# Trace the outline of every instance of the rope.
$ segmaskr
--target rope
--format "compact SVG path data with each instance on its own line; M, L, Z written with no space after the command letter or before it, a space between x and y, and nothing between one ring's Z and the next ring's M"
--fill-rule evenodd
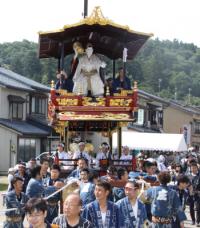
M18 210L18 208L9 208L11 209L6 209L0 210L0 214L5 214L3 213L8 212Z
M63 190L69 186L73 183L77 183L77 179L72 179L68 181L68 183L61 188L56 191L43 199L47 200ZM15 211L19 209L17 208L9 208L11 209L6 209L0 210L0 214L4 214L6 212Z
M43 199L47 200L55 195L63 190L69 186L73 183L77 183L77 179L72 179L68 181L68 183L61 188L54 192L48 196Z

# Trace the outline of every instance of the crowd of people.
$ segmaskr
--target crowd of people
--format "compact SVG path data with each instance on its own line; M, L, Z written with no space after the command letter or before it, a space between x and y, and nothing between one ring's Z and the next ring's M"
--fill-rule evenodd
M189 207L192 224L200 228L200 169L198 157L195 152L186 157L173 159L180 162L173 164L166 164L164 154L157 159L149 158L140 161L136 170L128 170L126 161L133 159L128 147L123 148L122 160L117 167L114 165L107 167L105 174L101 173L100 164L102 159L113 159L109 156L110 151L109 145L105 142L101 144L101 151L96 155L97 163L96 169L90 165L91 158L84 150L85 143L81 142L77 150L73 155L74 161L70 160L61 161L57 164L51 164L48 158L42 158L39 166L34 158L30 160L27 167L25 163L21 162L17 165L17 170L9 169L9 184L6 196L6 220L4 224L4 228L22 228L25 216L31 228L56 227L64 228L79 227L84 228L88 227L95 228L131 228L154 227L173 228L184 227L184 222L187 218L184 211L187 204ZM69 165L69 162L71 167L77 166L70 171L69 175L61 178L61 169L62 165ZM68 159L63 144L58 144L58 155L60 159ZM63 198L65 187L72 182L76 187Z

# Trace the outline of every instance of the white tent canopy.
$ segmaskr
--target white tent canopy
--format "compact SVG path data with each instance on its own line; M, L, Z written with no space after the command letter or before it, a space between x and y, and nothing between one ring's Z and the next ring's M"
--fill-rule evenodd
M183 134L176 134L156 133L141 133L130 131L124 131L126 132L122 132L122 146L127 146L132 149L149 150L170 151L177 151L175 152L182 151L187 151L187 147ZM117 148L117 133L113 133L113 148Z

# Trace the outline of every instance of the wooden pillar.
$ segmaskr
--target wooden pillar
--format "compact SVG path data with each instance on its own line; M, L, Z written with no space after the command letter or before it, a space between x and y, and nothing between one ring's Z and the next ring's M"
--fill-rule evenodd
M126 77L126 62L123 62L123 69L124 77Z
M118 123L119 126L118 127L117 134L118 152L119 157L121 157L122 149L122 126L121 128L120 123Z
M63 70L64 70L64 42L62 42L61 51L61 60L59 61L61 61L60 65L60 69Z
M116 69L116 63L114 59L113 61L113 81L115 79Z
M109 130L108 135L109 133L108 137L109 135L109 140L110 150L112 153L112 136L111 127L111 123L107 123L109 124Z
M60 142L63 142L63 139L62 132L60 132Z
M57 69L58 72L60 72L60 67L61 69L60 62L60 58L58 58Z
M67 153L68 149L68 127L65 127L64 130L64 138L65 150Z

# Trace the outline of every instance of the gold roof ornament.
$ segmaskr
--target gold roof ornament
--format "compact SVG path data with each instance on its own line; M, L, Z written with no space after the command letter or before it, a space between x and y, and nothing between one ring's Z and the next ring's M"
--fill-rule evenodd
M55 87L55 83L53 79L51 82L51 89L54 89Z
M91 25L96 24L105 25L109 24L116 25L116 24L107 18L105 18L100 7L101 6L96 6L89 17L84 18L82 22L86 24ZM129 27L127 26L123 26L127 28Z

